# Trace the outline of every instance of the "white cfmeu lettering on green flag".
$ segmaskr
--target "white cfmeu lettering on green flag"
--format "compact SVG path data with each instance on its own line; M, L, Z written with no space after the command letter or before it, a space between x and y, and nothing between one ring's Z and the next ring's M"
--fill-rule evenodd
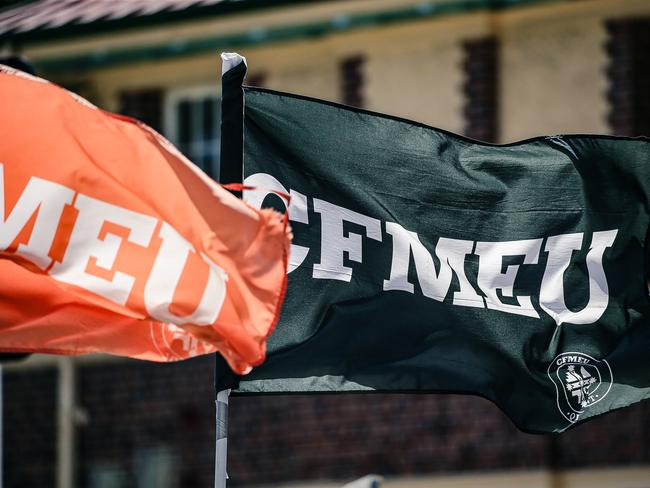
M391 222L386 222L386 232L392 236L393 244L390 278L384 281L383 287L384 291L399 290L414 293L414 286L408 279L408 273L410 265L410 255L413 255L415 267L420 287L424 296L440 301L444 301L452 281L452 272L459 280L460 290L454 293L453 301L455 305L484 308L483 299L476 292L466 277L464 264L467 255L471 254L474 245L472 241L441 238L437 242L435 253L440 263L438 273L436 271L432 256L421 242L415 232L408 231L398 224Z
M539 318L538 314L532 304L530 296L515 296L513 291L519 265L509 265L505 267L505 272L502 272L504 257L523 256L523 265L537 264L538 258L542 243L542 239L532 239L503 242L477 242L475 252L480 258L478 276L478 285L486 295L487 308L522 315ZM517 304L508 304L503 302L498 295L499 290L503 296L514 298Z
M290 202L287 212L290 221L305 224L309 223L308 215L307 198L306 196L294 190L287 190L277 179L270 175L263 173L258 173L247 178L245 184L250 187L254 187L254 190L244 190L243 195L244 200L255 207L261 208L264 201L265 197L276 192L290 195ZM287 272L290 273L302 264L309 252L309 247L301 246L292 243L290 247L290 258L288 264Z
M536 318L540 317L531 295L515 294L515 285L521 266L537 266L542 252L547 253L547 260L539 288L539 306L558 323L589 324L596 322L606 310L609 302L609 289L603 264L605 250L613 246L618 229L594 232L586 259L590 294L588 303L579 311L570 310L564 300L564 275L571 265L572 254L582 248L583 233L565 234L540 238L499 242L471 241L439 237L433 251L439 263L436 267L432 253L421 241L417 233L406 229L396 222L384 222L384 229L391 238L392 250L389 277L383 280L383 291L400 291L415 294L415 285L408 279L412 255L419 288L423 296L439 301L446 300L454 275L458 281L458 290L453 292L452 305L483 308ZM345 258L363 265L362 254L364 237L382 242L382 221L320 199L313 198L313 210L321 216L321 244L320 261L313 265L313 278L351 282L354 269L345 263ZM268 192L245 192L244 197L251 204L260 208L266 195L275 189L287 193L287 189L273 176L263 173L257 173L246 178L245 184L269 188ZM306 196L290 188L289 194L298 196L299 204L289 208L289 219L309 225ZM303 263L309 251L308 247L292 244L292 253L297 250L297 257L292 257L289 273ZM467 258L472 255L478 256L478 271L475 278L478 290L471 284L466 273ZM365 229L363 234L344 228L347 222ZM522 264L506 264L506 258L518 258Z
M314 199L314 210L321 214L321 258L319 263L313 265L313 277L320 279L332 279L350 282L352 275L352 268L344 264L344 253L347 254L348 259L362 264L362 235L349 231L346 236L344 230L344 222L354 223L365 228L367 237L378 241L382 241L381 225L380 221L319 199Z
M545 249L548 254L548 260L540 293L540 307L555 319L558 325L564 322L576 324L585 324L594 323L604 313L609 301L609 289L603 266L603 256L605 249L612 246L617 234L617 229L593 233L590 249L586 259L589 277L589 302L580 312L574 312L568 309L565 302L563 280L564 274L569 266L573 252L582 249L583 233L569 234L549 237L546 244Z

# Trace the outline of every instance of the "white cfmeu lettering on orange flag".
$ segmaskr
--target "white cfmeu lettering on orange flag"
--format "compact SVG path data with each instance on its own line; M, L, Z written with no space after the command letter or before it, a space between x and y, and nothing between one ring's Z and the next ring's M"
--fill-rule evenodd
M170 311L176 285L180 279L189 255L196 252L188 241L178 234L175 229L164 222L158 235L162 240L162 245L153 266L152 272L146 284L144 295L145 306L152 317L162 321L176 323L190 323L198 325L207 325L212 323L216 318L225 295L225 284L227 277L222 269L212 262L205 254L201 253L201 257L209 273L207 283L198 306L192 314L182 317L176 315Z
M4 251L11 246L19 234L37 212L36 218L31 234L26 244L19 243L16 254L32 262L42 269L47 268L51 261L48 255L64 206L72 201L75 192L61 185L35 177L31 178L15 204L11 212L5 209L4 172L4 166L0 161L0 251Z
M51 261L49 254L65 205L73 201L78 213L69 237L62 261L52 265L47 273L60 282L75 286L100 296L118 305L125 306L137 279L145 280L144 303L149 316L162 321L177 324L209 325L215 321L225 295L227 274L202 253L203 266L208 276L207 280L192 279L193 283L205 281L201 298L193 313L180 317L170 311L176 289L186 266L188 255L197 251L168 223L162 222L159 234L162 244L156 255L151 272L148 276L134 276L116 268L116 260L125 240L146 248L150 245L158 219L96 199L43 179L32 177L11 211L4 208L5 197L4 166L0 162L0 206L3 218L0 222L0 251L5 251L35 215L35 222L26 244L20 244L16 253L44 270ZM113 224L124 231L122 236L104 229L109 224ZM100 273L92 272L99 267Z

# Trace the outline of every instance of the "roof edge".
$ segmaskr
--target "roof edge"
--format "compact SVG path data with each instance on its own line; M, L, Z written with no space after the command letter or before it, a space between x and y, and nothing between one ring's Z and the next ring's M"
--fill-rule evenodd
M264 29L255 29L217 37L208 37L185 40L172 40L167 43L75 55L32 60L39 72L50 73L78 72L86 70L99 69L129 64L171 59L221 50L241 49L249 46L266 45L278 42L288 42L296 40L321 37L334 33L348 32L362 28L390 25L401 22L423 20L447 15L473 12L483 10L502 10L511 8L563 2L567 0L470 0L461 2L445 2L431 9L432 4L427 4L429 8L414 7L337 17L322 21Z
M211 5L195 5L182 10L174 11L163 11L144 16L132 15L116 19L99 19L88 23L70 24L52 28L39 28L26 32L15 33L11 31L0 33L0 42L8 42L14 45L26 45L54 39L59 40L111 32L117 29L122 30L177 23L213 16L234 14L258 10L264 10L291 5L321 2L326 0L248 0L244 1L229 1ZM15 4L6 10L16 8ZM34 2L30 1L24 4L28 5Z

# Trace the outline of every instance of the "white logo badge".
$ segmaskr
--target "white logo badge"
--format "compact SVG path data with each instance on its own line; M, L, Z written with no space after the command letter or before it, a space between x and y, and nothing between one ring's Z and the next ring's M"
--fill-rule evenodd
M549 366L547 374L556 387L558 409L565 418L573 423L577 421L582 413L588 408L604 398L611 388L613 378L611 368L606 360L597 360L586 354L574 352L567 352L557 356Z

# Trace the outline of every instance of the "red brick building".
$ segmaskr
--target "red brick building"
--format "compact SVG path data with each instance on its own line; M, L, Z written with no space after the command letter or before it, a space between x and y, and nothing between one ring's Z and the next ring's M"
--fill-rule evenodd
M480 139L502 143L540 134L580 132L650 135L650 102L650 4L645 0L536 1L376 0L301 1L277 0L36 0L0 10L0 55L22 54L31 60L40 74L82 94L103 108L136 116L162 131L207 172L218 178L219 50L238 51L248 57L252 84L348 103L421 121ZM650 487L650 403L645 403L596 419L557 437L521 434L494 405L478 397L451 395L316 395L232 398L230 411L229 470L232 486L295 484L331 487L371 472L385 475L387 487L461 486L574 488L579 487ZM214 471L214 367L210 356L170 366L98 357L69 360L37 357L3 368L3 487L182 488L212 486ZM409 96L395 97L396 88Z

